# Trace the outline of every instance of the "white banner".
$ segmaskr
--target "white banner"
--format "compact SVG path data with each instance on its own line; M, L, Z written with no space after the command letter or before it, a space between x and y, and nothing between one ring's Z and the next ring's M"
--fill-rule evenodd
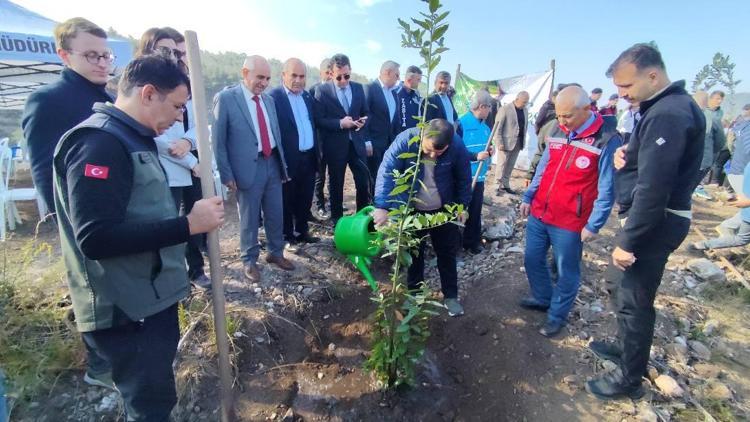
M528 107L528 118L526 134L524 144L524 148L520 153L515 167L521 169L528 169L531 159L536 152L537 144L537 139L535 131L535 121L541 107L548 98L551 91L552 79L552 69L546 72L529 74L503 79L499 81L500 86L506 94L502 97L501 102L504 105L513 101L518 93L522 91L528 92L530 97ZM494 163L497 157L493 157Z
M528 92L530 97L528 108L528 118L524 149L520 152L515 168L528 169L531 159L536 151L537 141L534 124L540 108L548 98L551 91L553 71L549 70L544 72L532 73L491 81L476 81L461 73L457 76L455 87L457 92L454 101L457 109L468 111L468 104L475 91L486 87L494 96L499 91L504 93L501 99L501 104L505 105L513 101L518 93L522 91ZM493 157L493 162L496 162L496 157Z

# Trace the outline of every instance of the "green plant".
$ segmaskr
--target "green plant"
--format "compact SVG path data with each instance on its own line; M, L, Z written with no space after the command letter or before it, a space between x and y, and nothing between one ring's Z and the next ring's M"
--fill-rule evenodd
M715 86L724 86L729 92L729 101L732 102L737 86L743 81L735 79L734 71L736 64L731 61L730 56L717 52L714 56L710 64L706 64L696 75L692 85L693 91L701 90L708 91Z
M721 422L733 422L737 420L731 407L725 402L719 400L711 399L705 399L702 404L707 411L714 417L716 421Z
M70 304L63 296L66 290L64 281L65 269L61 259L53 259L52 247L47 243L30 240L22 245L19 250L10 251L10 244L5 244L2 255L2 272L0 276L0 349L0 364L9 381L9 396L19 400L31 399L52 388L57 377L66 371L80 367L82 352L81 343L68 318L71 310Z
M378 304L374 316L373 346L372 354L364 366L376 374L380 381L390 388L405 384L413 384L416 364L423 355L426 341L429 336L428 319L436 313L435 309L443 305L429 299L429 291L424 283L418 291L408 292L402 269L411 265L411 254L415 252L422 239L418 235L418 231L449 223L463 213L463 205L447 205L445 211L432 214L422 214L415 211L413 204L418 200L415 196L419 187L427 189L417 176L423 162L421 141L426 134L426 115L428 103L424 101L421 116L418 120L419 134L409 139L409 145L420 144L416 151L399 154L399 159L412 160L412 165L402 172L396 171L391 173L396 185L389 194L392 198L408 192L408 199L403 202L393 200L398 206L388 212L390 223L379 229L382 235L378 242L384 252L382 257L393 257L390 279L391 283L390 290L377 292L373 300ZM412 18L414 26L398 18L402 32L402 47L417 49L424 62L422 66L426 71L427 81L440 62L441 54L449 49L444 46L444 37L448 29L446 19L449 13L440 11L442 6L438 0L429 0L428 13L420 12L422 19Z
M693 327L690 331L687 337L691 340L695 340L703 342L705 342L709 339L707 337L703 332L703 328L704 324L700 324Z

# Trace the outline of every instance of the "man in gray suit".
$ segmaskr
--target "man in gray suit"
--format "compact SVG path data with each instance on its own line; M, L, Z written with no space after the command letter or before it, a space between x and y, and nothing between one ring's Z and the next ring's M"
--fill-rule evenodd
M212 128L213 146L222 183L237 194L240 223L241 258L244 264L244 274L252 282L260 282L260 272L257 265L259 255L258 230L261 208L264 216L264 225L268 247L267 262L272 263L285 270L294 270L294 265L284 257L282 187L282 183L289 180L274 100L268 95L263 93L270 81L270 66L266 59L260 56L249 56L245 61L241 70L242 80L240 84L224 90L215 96L213 110L215 122Z
M496 195L501 195L503 191L513 194L518 193L510 187L510 177L520 151L523 150L528 121L528 113L526 106L529 101L529 93L521 90L517 95L514 101L503 106L498 111L495 122L493 142L497 148L497 165L495 172L498 183Z

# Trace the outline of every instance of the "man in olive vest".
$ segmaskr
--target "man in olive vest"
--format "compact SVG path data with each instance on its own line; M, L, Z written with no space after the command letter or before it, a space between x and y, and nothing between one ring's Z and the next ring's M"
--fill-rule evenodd
M84 341L111 365L113 382L123 397L128 421L167 420L177 400L172 365L179 337L177 302L187 296L189 285L184 261L185 245L191 235L215 230L223 221L222 199L216 197L196 202L187 217L178 215L158 153L154 138L182 119L184 106L188 98L188 80L177 64L164 56L144 56L131 62L121 76L116 103L95 103L93 115L63 135L54 154L55 203L59 218L61 245L78 330L82 332Z

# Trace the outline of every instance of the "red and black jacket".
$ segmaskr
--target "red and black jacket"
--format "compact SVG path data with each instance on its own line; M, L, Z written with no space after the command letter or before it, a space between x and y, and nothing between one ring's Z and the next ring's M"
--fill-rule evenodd
M551 131L545 140L549 151L549 161L542 176L540 184L531 203L531 214L544 223L570 231L579 232L584 228L592 212L598 192L599 159L608 142L617 133L606 126L602 117L597 113L594 122L584 131L571 138L568 129L560 125Z

